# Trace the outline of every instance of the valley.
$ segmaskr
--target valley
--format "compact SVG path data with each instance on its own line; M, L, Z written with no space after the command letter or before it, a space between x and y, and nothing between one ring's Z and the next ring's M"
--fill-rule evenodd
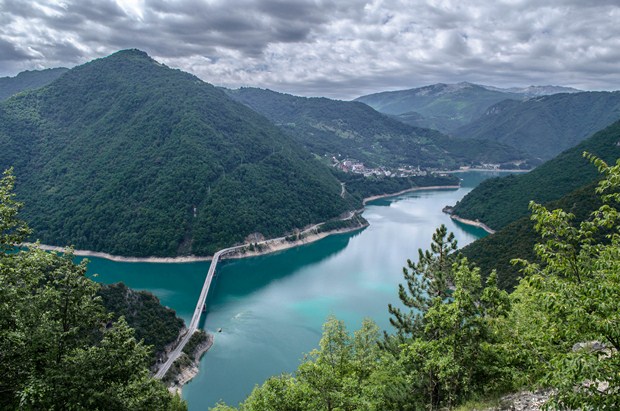
M0 311L0 348L6 348L9 380L0 380L0 389L12 393L0 402L10 409L22 398L51 409L56 399L37 390L53 391L61 379L69 388L61 401L92 405L114 400L124 410L137 397L143 409L158 397L164 409L212 409L220 411L278 409L384 409L446 408L541 385L559 390L550 399L560 405L615 401L613 392L602 391L585 398L580 392L583 363L596 370L595 380L616 384L605 365L616 360L617 340L605 323L618 315L612 303L617 293L617 196L620 152L620 91L586 91L564 86L495 87L464 81L368 94L350 101L295 95L263 88L214 86L191 73L169 67L140 49L125 49L69 68L33 70L0 79L0 167L6 171L0 187L0 303L20 309ZM579 348L592 339L613 354L600 358ZM83 385L70 374L77 371L94 375ZM43 346L53 354L37 357ZM559 361L574 374L566 377ZM103 388L109 379L118 385ZM20 361L31 365L22 372Z

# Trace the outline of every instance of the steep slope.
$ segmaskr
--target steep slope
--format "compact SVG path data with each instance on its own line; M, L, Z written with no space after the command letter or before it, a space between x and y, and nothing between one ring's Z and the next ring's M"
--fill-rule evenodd
M372 94L360 97L355 100L367 104L380 112L397 116L401 120L414 126L437 129L443 132L450 132L468 123L484 114L490 106L507 99L519 100L524 97L520 94L494 90L478 85L464 82L456 84L445 84L441 83L413 89ZM424 116L417 119L411 112Z
M429 167L454 167L458 165L485 162L494 162L498 163L523 160L525 156L519 151L502 144L491 144L487 141L477 144L447 137L436 131L408 126L376 111L362 103L333 100L322 98L306 98L253 88L244 88L236 90L226 90L230 96L267 117L302 144L310 151L321 156L341 155L359 160L369 165L398 166L402 164Z
M464 255L481 268L483 275L487 276L494 268L498 272L498 284L502 289L511 290L518 284L518 279L521 275L519 271L521 267L510 264L511 260L517 258L533 261L537 259L533 246L540 241L539 234L535 231L533 223L528 215L520 218L493 234L471 243L462 249ZM557 200L544 205L550 209L560 208L575 215L575 222L583 221L601 205L600 198L595 192L596 181L581 187Z
M258 232L266 236L273 236L336 216L349 207L340 196L341 185L330 172L262 116L229 98L220 90L187 73L170 69L137 50L126 50L75 68L44 88L18 95L0 104L0 168L15 166L18 197L26 203L24 213L41 242L59 245L72 244L77 247L123 255L145 256L150 255L209 254L220 248L243 240L248 234Z
M615 162L620 156L620 120L610 126L592 136L573 148L568 150L525 175L513 175L505 177L486 180L463 198L453 209L454 214L464 218L482 221L494 229L501 229L517 219L528 215L528 206L530 199L542 204L558 199L571 192L598 179L598 174L595 168L581 154L586 151L598 156L608 162Z
M620 91L614 92L586 92L545 96L522 101L505 101L490 107L482 117L454 131L454 135L461 138L487 139L502 142L524 151L532 156L547 160L582 141L593 133L620 119Z
M14 77L4 77L0 78L0 101L4 100L17 93L42 87L50 83L69 70L66 68L54 68L52 69L25 71L20 73Z

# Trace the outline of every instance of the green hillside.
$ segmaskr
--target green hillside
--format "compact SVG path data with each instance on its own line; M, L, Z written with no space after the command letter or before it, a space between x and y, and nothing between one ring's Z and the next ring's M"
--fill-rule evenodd
M537 260L533 245L540 241L540 236L534 229L534 225L529 216L524 216L506 226L494 234L475 241L462 249L464 255L481 268L483 275L488 276L493 269L497 269L498 277L498 286L503 289L511 290L518 284L518 280L521 276L519 266L511 265L510 260L517 258L533 261ZM577 221L582 221L588 218L590 214L602 205L600 199L595 193L596 181L580 188L564 196L558 200L545 204L546 208L553 209L560 208L575 215Z
M65 68L54 68L52 69L25 71L20 73L14 77L4 77L0 78L0 101L4 100L17 93L42 87L50 83L69 70Z
M402 117L402 121L416 126L435 129L445 132L451 132L459 127L469 123L484 114L489 107L506 99L522 100L522 95L505 91L494 90L478 85L464 82L456 84L436 84L412 89L377 93L360 97L354 100L367 104L380 112Z
M492 228L497 230L524 216L528 215L528 206L530 199L540 203L545 203L559 199L570 192L590 183L599 177L596 170L582 155L585 150L609 162L613 162L620 157L620 122L617 122L592 136L573 148L566 151L525 175L513 175L505 177L486 180L463 198L454 208L453 213L464 218L482 221Z
M620 119L620 91L614 92L587 92L555 95L539 97L523 101L504 101L488 109L482 117L454 131L454 135L460 138L486 139L501 142L522 150L531 156L546 160L550 159L564 150L574 146L597 131Z
M0 168L14 167L18 182L17 194L26 204L24 214L42 243L65 245L123 255L146 256L203 255L243 240L248 234L259 232L268 237L339 215L351 207L340 197L341 185L328 168L322 165L262 116L227 97L225 93L189 74L166 67L137 50L125 50L74 68L46 87L16 96L0 104Z
M519 151L505 145L487 141L474 144L445 136L437 131L410 126L380 113L362 103L333 100L322 98L305 98L254 88L243 88L236 90L226 90L230 96L269 118L309 150L321 156L339 155L359 160L370 166L398 166L402 164L427 167L453 168L459 165L486 162L496 162L500 163L523 160L526 156Z

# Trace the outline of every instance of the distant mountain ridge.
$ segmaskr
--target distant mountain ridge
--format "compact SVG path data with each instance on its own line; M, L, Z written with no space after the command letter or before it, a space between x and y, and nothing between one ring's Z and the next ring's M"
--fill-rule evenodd
M482 115L488 107L506 99L522 99L521 95L502 91L490 90L483 86L465 82L453 84L447 84L441 83L412 89L377 93L359 97L354 100L367 104L380 112L396 116L403 116L402 120L414 126L430 128L449 133L457 128L466 124ZM408 119L408 114L414 112L423 117Z
M227 97L224 92L187 73L166 67L139 50L125 50L74 68L43 88L20 94L0 103L0 168L14 167L17 180L16 193L25 206L23 214L35 231L34 238L51 245L64 245L121 255L144 256L208 255L219 249L244 240L247 235L258 232L267 237L277 236L294 229L335 217L360 204L341 197L341 185L329 170L262 116Z
M522 101L506 100L492 106L478 119L455 130L453 134L460 138L471 138L498 141L523 150L531 156L546 160L577 144L594 133L620 119L620 91L613 92L594 92L564 93L532 98Z
M64 68L51 68L51 69L27 71L22 72L13 77L4 77L0 78L0 101L4 100L20 92L35 89L47 85L68 71L70 69Z
M403 122L415 126L436 129L443 132L451 134L460 127L464 126L482 116L488 108L505 100L514 100L519 101L533 97L561 93L574 93L580 91L573 88L557 86L538 86L502 88L465 82L450 84L440 83L411 89L376 93L359 97L353 101L359 101L369 105L382 113L388 114Z
M345 157L353 158L375 166L397 166L404 164L415 166L452 168L474 162L499 163L528 159L523 153L506 145L492 142L478 142L474 144L446 136L436 131L407 125L378 112L363 103L316 98L301 97L255 88L242 88L235 90L226 90L229 96L255 110L268 118L312 152L320 156L340 154Z
M518 87L502 88L486 85L481 86L490 90L511 93L520 94L527 98L564 93L577 93L584 91L570 87L556 86L551 85L541 86L537 86L533 85L525 87Z

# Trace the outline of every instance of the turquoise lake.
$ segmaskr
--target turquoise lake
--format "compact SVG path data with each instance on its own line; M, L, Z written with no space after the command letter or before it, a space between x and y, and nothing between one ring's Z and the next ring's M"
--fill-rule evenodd
M416 259L418 248L428 249L433 231L442 223L454 232L461 247L485 235L483 230L456 223L441 211L445 205L452 205L483 180L501 174L490 172L471 172L458 174L463 180L460 189L419 191L374 201L368 204L363 215L371 225L358 232L331 236L314 243L268 255L238 260L225 260L218 268L216 281L208 299L208 311L202 327L215 334L215 344L202 359L199 375L183 388L183 397L188 401L190 410L206 410L220 400L235 406L250 393L253 387L272 375L294 371L305 354L316 347L320 338L322 325L330 314L345 321L350 332L360 327L363 318L370 317L383 329L390 331L387 303L398 303L397 286L402 280L402 269L408 258ZM108 283L122 281L132 288L151 291L166 305L174 309L180 317L189 322L210 263L121 263L90 257L89 274L97 273L97 281Z

